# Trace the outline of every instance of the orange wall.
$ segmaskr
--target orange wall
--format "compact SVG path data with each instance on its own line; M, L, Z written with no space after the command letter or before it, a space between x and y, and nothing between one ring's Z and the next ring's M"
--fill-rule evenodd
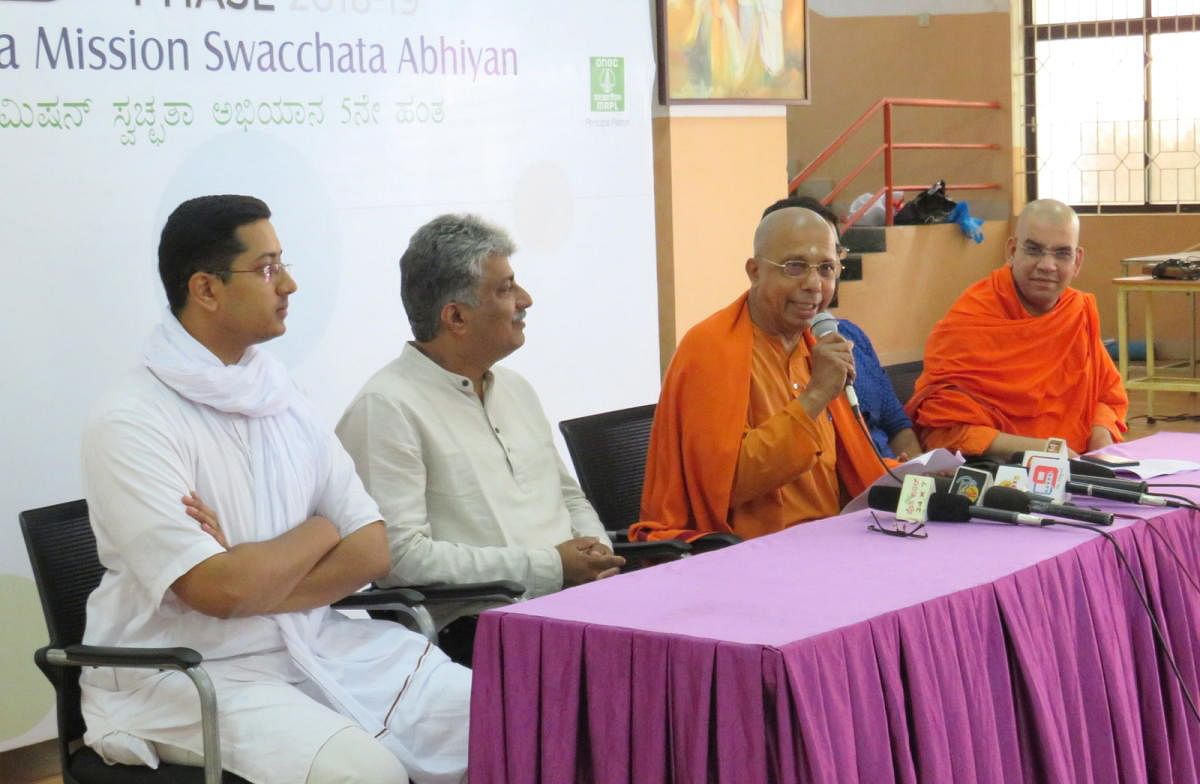
M840 283L837 316L851 319L864 329L884 365L922 358L926 338L932 328L966 287L988 274L1004 261L1004 245L1008 235L1008 221L987 221L983 227L985 241L978 245L967 239L956 225L914 226L895 227L887 231L887 252L864 255L862 280Z
M691 326L730 301L747 286L743 263L751 253L752 236L763 209L786 193L786 119L782 116L770 117L664 117L653 120L657 242L658 246L661 356L664 368L678 341Z
M1135 215L1081 216L1081 244L1085 249L1085 263L1076 282L1076 287L1096 293L1104 335L1116 337L1116 294L1108 281L1122 274L1120 260L1129 257L1179 252L1200 242L1200 214L1143 214ZM1187 299L1181 295L1155 295L1155 320L1156 346L1168 356L1186 356L1191 314L1186 305ZM1142 326L1144 295L1136 294L1131 297L1131 335L1139 338L1143 333Z
M827 17L810 12L812 104L788 108L788 160L793 174L809 162L876 101L883 97L944 98L1001 102L1001 110L895 108L894 142L933 142L998 143L1002 151L897 151L894 178L897 184L927 184L939 179L962 182L999 182L1004 188L998 192L962 192L959 197L971 201L973 214L1001 219L1010 215L1012 171L1012 76L1009 13L934 14L929 27L919 27L915 15L867 17ZM883 142L882 119L873 120L819 172L818 176L836 182ZM883 165L878 162L862 174L834 204L844 208L859 193L872 192L883 185Z
M931 27L919 28L915 17L827 18L813 12L810 16L812 56L812 105L787 108L787 117L662 117L653 121L659 268L660 346L664 366L686 329L736 296L747 286L742 268L761 209L784 192L787 172L810 160L880 96L998 99L1006 107L997 113L898 109L897 141L996 141L1005 147L1000 153L901 153L897 179L923 183L937 178L998 181L1010 187L998 194L962 193L976 215L996 219L985 224L985 244L977 246L964 240L954 226L892 229L888 253L864 259L865 280L843 284L839 313L863 325L886 364L920 358L928 331L962 289L1002 262L1012 198L1020 199L1020 148L1011 144L1023 121L1011 111L1014 74L1012 19L1007 13L933 15ZM1081 241L1088 254L1077 287L1096 293L1105 336L1116 335L1115 295L1108 281L1120 274L1118 261L1126 256L1173 252L1200 242L1200 215L1152 215L1083 216ZM1179 356L1188 333L1185 300L1164 298L1156 311L1160 350ZM829 178L837 177L882 139L878 122L860 143L861 154L849 163L835 159ZM865 176L836 207L882 183L881 169L872 181ZM1141 308L1135 299L1131 332L1140 336Z

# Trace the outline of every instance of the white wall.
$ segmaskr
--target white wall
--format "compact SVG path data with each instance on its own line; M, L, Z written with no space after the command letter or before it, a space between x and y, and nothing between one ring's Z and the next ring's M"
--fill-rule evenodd
M154 264L158 233L168 212L186 197L211 192L247 192L265 198L300 287L291 307L288 335L270 345L288 363L331 425L367 376L397 353L410 334L399 302L397 261L413 229L441 211L474 211L508 228L521 248L511 261L519 279L533 294L525 347L505 362L529 376L553 420L655 400L659 388L650 124L652 48L645 0L581 4L541 0L257 0L274 11L224 10L213 0L191 10L180 0L60 0L33 3L0 0L0 259L7 284L0 292L4 326L0 490L0 662L0 750L51 737L52 693L30 658L46 636L16 518L19 510L81 497L77 444L90 401L119 373L138 360L140 344L165 307ZM233 72L204 46L206 37L223 53L225 45L323 41L379 44L388 73ZM512 51L509 74L416 72L403 58L408 40L419 63L421 39ZM135 40L179 38L187 42L188 68L176 43L176 69L110 68L132 29ZM624 58L624 112L591 111L592 56ZM54 43L64 27L73 46L77 28L105 54L105 64L84 45L85 68L69 68L64 54L52 68L38 28ZM410 100L443 107L440 123L428 112L404 123L396 103ZM226 110L250 100L254 122L241 125ZM87 109L64 109L63 102L86 102ZM294 109L298 124L276 120ZM283 47L295 69L296 46ZM319 101L324 119L308 114Z

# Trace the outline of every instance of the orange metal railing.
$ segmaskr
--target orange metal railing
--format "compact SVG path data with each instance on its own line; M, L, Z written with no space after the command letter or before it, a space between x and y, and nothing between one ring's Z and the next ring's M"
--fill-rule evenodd
M832 190L820 201L827 206L856 178L871 164L882 155L884 167L884 185L873 193L871 199L847 218L845 228L852 227L881 196L885 196L886 225L894 225L894 194L898 192L914 192L927 190L928 185L896 185L893 179L893 153L899 150L1001 150L1001 145L992 143L949 143L935 142L897 143L893 141L893 107L904 107L986 109L998 110L1002 106L997 102L902 98L881 98L853 123L789 182L788 191L792 192L826 162L855 134L859 131L879 112L883 114L883 142L848 174L836 183ZM992 190L1001 188L1000 183L956 183L947 185L947 190Z

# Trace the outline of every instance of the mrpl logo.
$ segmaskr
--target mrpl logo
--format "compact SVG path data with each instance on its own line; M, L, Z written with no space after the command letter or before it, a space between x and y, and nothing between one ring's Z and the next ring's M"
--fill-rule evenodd
M590 61L591 65L591 112L624 112L625 106L624 57L591 57Z

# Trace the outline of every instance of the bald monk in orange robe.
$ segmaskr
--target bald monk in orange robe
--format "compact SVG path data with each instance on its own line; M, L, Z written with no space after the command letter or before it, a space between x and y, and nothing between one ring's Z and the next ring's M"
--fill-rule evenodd
M1064 437L1073 453L1087 452L1115 442L1126 430L1127 398L1118 372L1102 344L1095 298L1068 286L1081 270L1084 252L1078 244L1079 220L1071 207L1051 199L1029 203L1018 218L1016 235L1007 240L1007 264L967 289L933 331L926 345L924 368L907 409L926 448L946 447L968 454L1004 458L1019 450L1043 449L1048 437Z
M691 329L679 345L665 377L649 445L640 521L629 529L633 540L694 539L707 533L725 532L748 538L775 532L797 523L837 514L844 500L859 493L883 473L883 466L841 392L853 371L852 344L834 333L815 341L808 329L812 318L829 304L841 268L834 230L818 214L806 209L786 208L765 216L754 237L754 256L745 262L750 291Z

